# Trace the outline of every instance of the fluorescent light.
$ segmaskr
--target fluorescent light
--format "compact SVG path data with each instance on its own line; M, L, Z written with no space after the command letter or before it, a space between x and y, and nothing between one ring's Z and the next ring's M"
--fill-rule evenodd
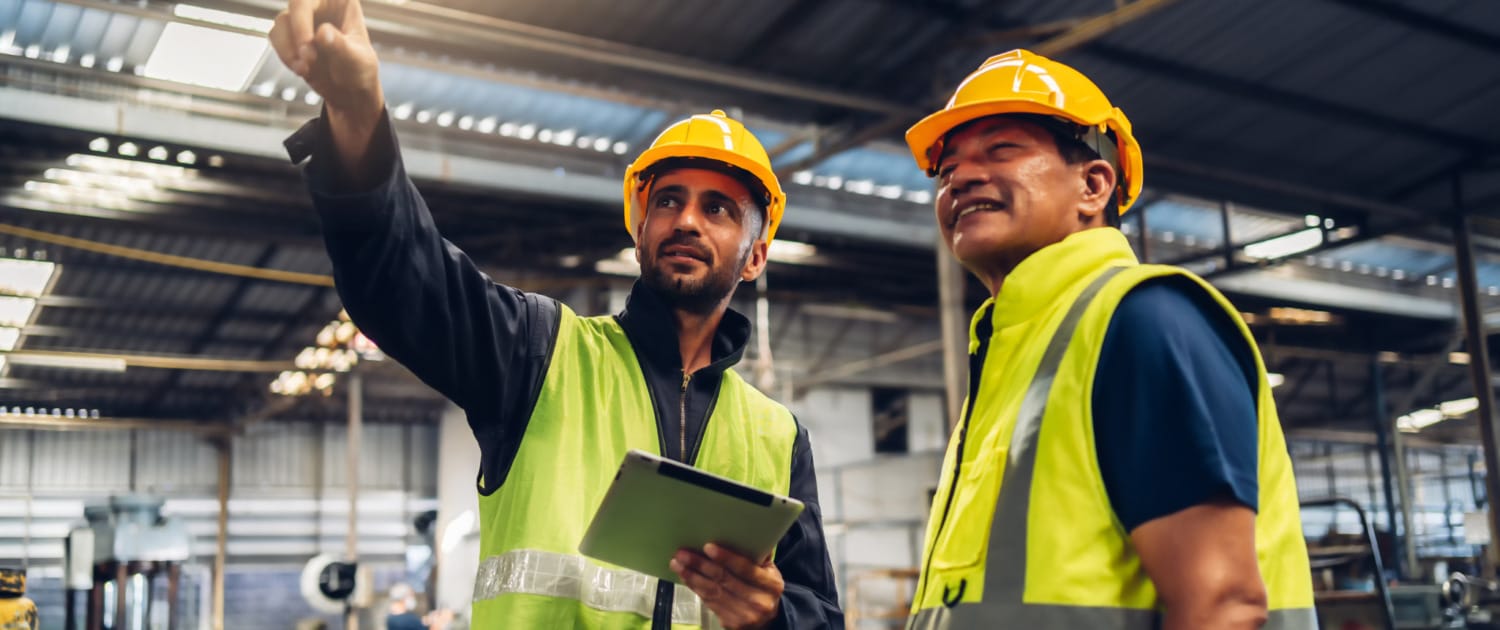
M173 13L176 17L224 25L265 34L269 33L273 25L273 20L260 18L229 12L211 9L188 4L179 4L174 7Z
M611 143L609 138L603 137L593 140L593 148L599 152L605 152L609 150Z
M1328 325L1340 323L1338 319L1331 313L1325 311L1288 307L1273 307L1269 310L1268 317L1276 323L1294 325Z
M128 157L136 157L139 153L139 147L135 144L130 142L126 142L118 145L118 150L119 154Z
M1468 352L1451 352L1449 355L1449 363L1457 365L1467 365L1470 363L1471 357Z
M51 262L0 258L0 292L21 296L35 297L44 294L57 266Z
M517 136L523 140L531 140L537 133L537 127L533 124L524 124L517 131Z
M191 151L185 150L180 152L179 152L176 158L179 163L187 165L193 165L196 161L196 155Z
M4 351L8 352L15 349L20 336L20 328L0 327L0 351Z
M492 133L496 130L497 121L495 117L491 116L479 120L477 124L477 131L486 134Z
M412 103L404 103L395 107L390 113L398 120L406 120L411 117L414 107Z
M925 190L915 190L909 191L905 194L905 199L910 202L920 204L927 204L932 202L932 192Z
M1413 433L1444 420L1443 414L1435 409L1421 409L1399 417L1397 421L1397 427L1400 431Z
M95 55L91 53L85 53L80 57L79 62L80 66L86 68L93 68L96 61Z
M0 354L0 374L3 374L6 364L6 357Z
M500 135L508 137L516 135L519 126L515 123L511 122L500 123L497 131Z
M596 262L595 267L596 272L606 274L632 277L640 274L640 267L634 256L635 248L624 248L614 257L600 260Z
M613 152L617 155L625 155L628 151L628 145L622 141L616 141L611 147Z
M11 365L27 365L47 367L94 370L116 372L123 372L127 369L125 359L116 357L64 356L31 354L22 352L8 354Z
M773 261L788 263L798 263L803 262L817 254L817 250L815 246L799 242L781 239L776 239L769 245L768 258Z
M164 146L156 146L148 151L148 158L153 160L164 161L170 156L169 152Z
M884 323L895 323L901 319L897 314L862 306L849 306L829 304L814 304L804 304L802 310L809 315L830 318L869 321Z
M1310 228L1304 230L1254 243L1245 246L1243 251L1246 256L1258 259L1277 259L1303 252L1318 247L1324 243L1324 234L1322 230L1317 228Z
M464 115L458 119L458 125L461 130L468 131L472 129L474 125L474 120L472 116L468 115Z
M1275 388L1283 384L1285 379L1283 374L1271 372L1272 373L1267 373L1267 381L1270 388Z
M260 64L269 46L265 37L227 31L173 22L167 24L144 67L144 75L148 77L231 91L240 91L245 88L252 74Z
M120 72L123 67L123 58L118 56L110 58L106 63L106 69L112 72Z
M810 185L813 181L813 175L812 171L802 170L793 173L792 178L793 182L800 185Z
M154 182L189 179L197 177L197 170L173 165L148 163L86 154L71 154L64 160L67 166L84 170L117 175L132 175L148 178ZM130 151L138 151L133 144Z
M32 298L5 296L0 296L0 326L13 327L21 327L29 324L36 305L36 300Z
M1396 363L1400 360L1400 356L1398 353L1390 351L1382 351L1377 353L1377 361L1384 364L1392 364Z
M1461 417L1477 410L1479 406L1478 398L1471 397L1442 402L1434 408L1420 409L1399 417L1397 421L1397 428L1404 432L1417 432L1422 429L1445 420Z

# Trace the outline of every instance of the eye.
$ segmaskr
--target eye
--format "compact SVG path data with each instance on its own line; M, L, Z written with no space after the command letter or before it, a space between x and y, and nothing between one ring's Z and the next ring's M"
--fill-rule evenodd
M730 210L727 205L720 202L710 202L705 208L706 212L712 215L726 215L730 213Z
M675 208L678 204L678 199L668 195L658 196L654 205L657 207L666 208Z
M955 166L951 164L947 164L939 167L936 176L939 182L946 183L955 169Z

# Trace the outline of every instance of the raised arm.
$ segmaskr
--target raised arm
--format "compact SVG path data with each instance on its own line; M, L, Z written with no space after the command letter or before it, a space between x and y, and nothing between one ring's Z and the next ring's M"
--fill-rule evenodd
M441 236L424 200L404 171L397 142L384 108L378 77L378 65L358 2L339 0L294 0L278 17L270 36L280 58L325 99L324 115L287 140L295 161L312 154L304 176L319 216L339 295L353 320L385 351L433 388L464 409L482 450L482 491L491 491L503 481L522 435L545 368L559 315L556 301L492 282L469 257Z

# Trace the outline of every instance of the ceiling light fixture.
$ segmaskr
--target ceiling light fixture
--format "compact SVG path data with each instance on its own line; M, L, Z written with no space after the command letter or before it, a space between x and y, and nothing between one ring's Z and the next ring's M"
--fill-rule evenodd
M237 92L244 90L255 70L260 67L269 47L268 41L264 36L224 31L219 29L174 22L167 24L143 68L143 75L147 77ZM214 51L210 55L203 51Z
M1266 260L1273 260L1297 254L1321 246L1324 242L1324 231L1317 228L1308 228L1303 230L1253 243L1244 246L1243 254L1251 258Z

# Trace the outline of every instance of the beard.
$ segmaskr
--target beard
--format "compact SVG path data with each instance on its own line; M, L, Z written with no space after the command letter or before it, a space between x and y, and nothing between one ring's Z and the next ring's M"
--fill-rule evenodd
M670 307L698 314L709 314L732 293L740 282L739 273L748 259L750 248L746 246L734 266L721 264L706 246L695 238L684 235L677 235L661 242L654 249L642 251L641 279L650 288ZM659 254L661 250L672 245L687 245L693 247L707 259L703 261L707 268L706 274L691 276L671 270L670 264L662 261Z

